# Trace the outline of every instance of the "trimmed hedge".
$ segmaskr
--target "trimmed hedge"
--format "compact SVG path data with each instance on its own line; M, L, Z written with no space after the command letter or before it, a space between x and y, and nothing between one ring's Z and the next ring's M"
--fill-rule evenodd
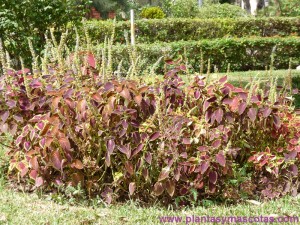
M165 56L165 58L175 58L181 55L185 56L184 49L186 49L186 54L189 63L193 68L195 72L199 71L201 59L201 51L203 54L204 64L204 69L206 70L208 59L210 59L212 68L216 66L220 72L226 72L229 63L232 71L263 70L268 65L270 65L272 51L274 51L274 65L275 69L288 69L290 57L292 60L292 65L293 67L300 64L300 37L288 37L284 38L276 37L267 38L255 37L253 38L227 38L210 40L192 41L183 41L168 43L162 43L144 44L136 45L137 52L146 60L148 65L153 65L161 56ZM123 60L123 64L129 65L128 49L123 45L117 45L113 47L113 57L116 63L117 63ZM162 61L158 68L158 72L163 72L164 64Z
M158 41L167 42L171 42L183 40L193 40L217 38L230 37L234 37L238 38L243 37L257 36L266 37L278 36L282 37L289 36L300 36L300 17L295 18L260 18L230 19L177 19L141 20L136 21L136 38L137 43L152 43ZM84 24L88 30L92 40L100 42L104 40L106 36L111 35L114 28L112 21L89 21ZM115 27L115 41L119 43L125 43L124 30L130 31L130 22L117 22Z

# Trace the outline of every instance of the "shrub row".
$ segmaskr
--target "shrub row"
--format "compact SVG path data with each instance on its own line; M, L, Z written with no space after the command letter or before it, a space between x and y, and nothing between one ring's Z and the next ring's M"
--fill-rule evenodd
M290 107L290 101L284 89L277 93L273 78L265 90L259 89L259 84L254 82L248 90L228 84L226 76L214 82L207 82L205 77L198 76L185 87L179 75L186 72L186 66L171 61L167 62L173 67L165 76L165 80L149 86L141 81L111 78L105 79L95 67L95 61L89 54L87 62L82 62L82 67L78 64L79 60L64 65L60 56L61 68L51 63L48 74L41 76L37 70L33 75L23 75L21 71L15 71L5 68L5 74L0 80L0 132L10 132L14 139L9 152L10 160L9 176L11 180L25 182L30 187L41 187L53 190L58 187L81 184L81 188L91 197L99 195L107 202L120 201L130 198L139 199L146 202L159 200L164 203L177 202L183 205L194 203L199 204L200 199L211 199L221 201L260 197L269 199L278 197L291 193L295 196L299 190L300 131Z
M201 53L203 54L204 66L204 70L206 70L208 59L210 60L212 67L216 66L219 71L226 71L229 63L232 71L264 70L266 65L270 65L272 52L274 53L274 67L277 69L288 69L290 57L292 60L292 66L296 66L300 64L300 37L294 37L280 38L276 37L268 38L254 37L256 38L243 38L239 39L233 38L227 38L210 40L194 41L182 41L170 43L157 43L136 45L137 52L141 55L143 59L147 60L148 65L152 65L162 56L175 58L181 55L187 56L189 64L198 73L201 60ZM116 45L113 49L113 55L116 62L120 62L122 59L124 64L128 64L130 60L128 56L127 47L123 45ZM158 67L158 71L161 73L164 67L163 61Z
M136 21L136 35L137 43L150 43L158 41L167 42L171 42L183 40L193 40L217 38L230 37L239 37L260 36L264 37L277 36L281 36L300 35L300 17L295 18L260 18L256 19L252 18L226 19L176 19L144 20L140 20ZM105 36L110 35L114 29L113 22L109 21L89 21L84 24L87 28L92 40L103 42L105 38ZM130 31L130 22L117 22L115 28L115 41L121 43L125 43L124 30Z

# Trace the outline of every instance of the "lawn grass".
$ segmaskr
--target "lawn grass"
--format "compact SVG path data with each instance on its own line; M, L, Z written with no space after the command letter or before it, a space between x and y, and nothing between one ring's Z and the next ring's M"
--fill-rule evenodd
M210 76L214 79L220 78L226 75L228 76L228 81L235 85L240 86L244 86L251 81L257 79L259 79L263 82L269 81L271 77L270 76L270 71L246 71L244 72L239 72L219 73L211 73ZM272 75L274 78L278 77L278 83L281 84L284 79L288 74L290 72L287 70L274 70L273 72L272 70ZM295 78L300 76L300 70L291 70L291 76ZM182 78L188 84L190 79L191 81L193 77L193 75L190 77L183 75ZM156 79L153 77L149 78L147 78L147 81L153 81ZM162 80L163 76L160 75L155 78L157 78Z
M61 205L49 200L44 197L40 198L37 194L30 194L13 191L7 188L2 181L0 188L0 224L12 224L16 225L21 224L68 224L72 225L83 224L143 224L147 225L152 224L162 224L158 217L167 216L181 216L184 222L178 224L183 224L186 220L186 216L208 216L212 217L239 216L260 216L260 215L272 217L283 216L299 216L300 208L300 198L285 197L281 199L264 203L260 205L255 205L247 202L232 206L220 206L198 207L190 208L182 210L177 210L165 209L157 206L147 207L148 208L139 207L137 203L131 202L106 207L100 203L88 206L72 205L65 203ZM287 224L297 224L292 222ZM274 224L281 224L279 223L271 223Z
M300 195L294 198L289 196L273 201L265 202L261 204L255 201L253 203L244 201L236 205L212 205L205 207L199 206L175 210L170 208L168 209L156 205L149 207L142 207L136 202L131 201L124 204L120 204L109 206L104 205L101 201L95 200L90 202L84 201L80 201L75 204L65 198L61 201L54 201L50 195L39 193L25 193L11 189L7 183L4 172L5 163L3 161L5 148L0 145L0 224L10 224L15 225L22 224L60 224L66 225L93 224L143 224L147 225L154 224L176 224L171 222L162 223L159 218L163 216L177 216L182 217L183 222L178 224L187 224L186 221L191 216L211 216L218 217L235 216L240 217L261 216L261 215L275 218L279 216L300 216ZM247 82L251 77L258 76L264 76L264 71L253 71L242 73L238 72L228 74L230 80L239 82L240 80ZM286 71L274 71L274 75L282 78L286 73ZM292 71L293 76L300 76L300 71ZM271 224L300 224L298 223L283 223L275 222ZM212 223L200 223L203 224L214 224ZM191 224L201 224L197 222Z

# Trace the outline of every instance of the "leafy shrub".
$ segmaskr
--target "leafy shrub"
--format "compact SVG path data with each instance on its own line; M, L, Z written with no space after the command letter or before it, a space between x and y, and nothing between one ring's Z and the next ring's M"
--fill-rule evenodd
M198 13L196 17L199 18L205 19L212 18L238 18L245 17L249 16L247 12L239 6L226 3L224 4L216 4L206 5L200 8Z
M172 17L183 18L192 18L196 16L198 12L198 5L197 0L176 0L172 3L170 8L171 14Z
M0 80L0 132L10 132L14 139L12 144L13 148L8 152L10 159L10 180L25 182L32 188L42 187L51 190L63 186L81 186L90 197L100 195L108 203L132 198L147 201L159 200L165 204L173 202L175 198L183 205L205 198L223 201L228 200L236 201L241 197L252 197L257 196L268 199L279 197L290 193L297 194L299 186L298 175L300 152L300 132L287 93L286 87L276 90L276 79L272 78L266 89L261 89L258 81L252 83L248 89L237 88L227 82L226 76L214 81L210 77L196 76L190 84L185 85L180 76L188 69L180 62L167 61L171 68L165 76L165 80L151 85L144 84L143 79L131 80L113 76L104 58L100 64L90 51L75 52L71 57L64 58L61 48L54 45L52 62L42 71L36 70L30 75L28 70L14 71L6 66L5 59L1 57L4 74Z
M256 38L244 38L238 39L232 38L208 40L196 41L183 41L168 43L164 43L142 44L136 45L137 52L146 60L148 64L152 65L162 56L168 58L173 56L178 57L181 55L185 55L190 66L190 71L196 72L200 71L201 53L203 54L204 65L203 66L206 72L209 58L211 63L211 68L217 67L219 71L226 72L229 64L232 71L264 70L266 65L270 65L272 52L275 48L274 65L275 69L283 69L288 68L290 59L292 57L292 66L294 67L300 64L300 54L298 50L300 46L299 38L295 37L283 38L273 37L275 38ZM117 62L122 60L124 65L130 65L130 59L128 56L126 46L118 45L112 48L113 55ZM157 70L160 73L164 73L164 63L159 63Z
M20 56L23 57L26 63L30 62L32 56L28 46L28 37L33 42L37 55L42 50L45 44L45 40L44 36L46 31L51 27L55 27L59 34L61 30L65 29L68 23L71 22L78 25L86 12L86 6L89 1L87 0L67 0L63 1L59 0L2 0L0 8L0 32L4 47L10 54L13 59L18 60Z
M266 37L279 36L283 37L288 36L300 36L300 18L278 18L250 18L228 19L192 19L172 18L157 20L136 20L136 37L137 43L171 42L185 40L195 40L219 38L230 37L244 38L248 37L257 36ZM89 33L92 40L96 41L104 42L106 35L110 36L112 34L115 26L115 42L120 43L125 43L124 30L130 31L130 22L117 22L114 27L111 21L88 21L84 23Z
M152 19L162 19L166 17L165 13L164 13L160 7L145 7L147 8L143 8L140 14L139 14L141 18Z
M281 16L300 16L300 5L299 1L295 0L283 0L279 1L280 4Z
M291 17L300 16L300 4L298 0L281 0L279 1L270 1L268 7L263 8L259 13L265 16L282 16Z

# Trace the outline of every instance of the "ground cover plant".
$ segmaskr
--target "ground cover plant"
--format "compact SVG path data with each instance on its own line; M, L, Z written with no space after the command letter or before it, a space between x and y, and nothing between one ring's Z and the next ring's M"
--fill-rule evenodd
M11 181L24 186L27 190L40 189L51 191L65 190L69 186L80 188L90 198L98 196L107 203L135 199L145 202L159 201L164 204L174 203L179 205L201 204L201 200L208 199L220 202L228 201L233 202L257 196L263 199L273 199L289 194L295 195L299 192L298 174L300 153L298 124L291 107L292 101L290 95L294 94L288 77L284 86L277 87L275 77L271 77L269 85L262 89L259 81L255 81L247 88L236 87L227 82L226 76L214 81L210 76L197 75L185 85L180 76L185 74L188 69L181 60L175 61L169 60L165 63L170 67L162 82L145 83L143 77L139 77L135 67L134 52L131 52L132 64L127 77L120 77L117 68L113 68L110 48L103 48L99 58L97 53L92 53L88 36L85 51L79 47L79 36L74 53L65 47L65 34L59 44L55 39L49 41L40 65L35 59L31 72L27 69L16 71L11 68L10 63L1 51L1 62L3 74L0 79L1 123L1 133L10 133L13 139L8 155L10 159L8 176Z

